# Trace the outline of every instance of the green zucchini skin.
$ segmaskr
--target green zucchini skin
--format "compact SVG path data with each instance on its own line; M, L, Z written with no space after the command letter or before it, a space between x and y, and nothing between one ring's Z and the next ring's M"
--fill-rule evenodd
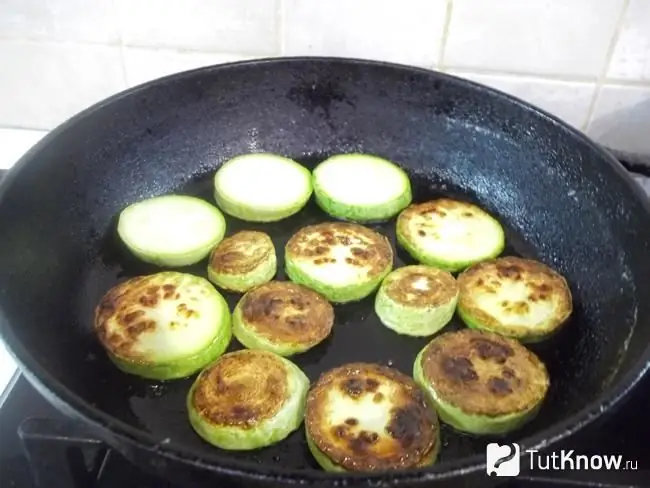
M466 270L458 276L459 291L458 315L468 327L489 331L513 338L525 343L534 343L546 340L567 324L573 310L572 295L566 279L556 271L537 261L512 256L508 256L476 264Z
M281 356L286 357L306 352L324 341L330 335L334 321L334 311L332 305L322 296L310 289L291 282L273 281L257 287L246 293L237 304L233 313L233 332L238 341L249 349L258 349L270 351Z
M540 410L549 388L550 380L545 366L536 356L517 341L487 332L466 329L461 331L445 333L437 337L419 352L414 362L413 378L426 394L441 420L459 431L476 435L502 435L515 431L532 420ZM426 365L436 361L446 361L453 364L446 378L443 365L438 367L435 380L425 371ZM509 411L507 406L512 403L511 395L518 395L516 411ZM495 380L495 366L500 368L503 376ZM482 412L472 410L478 405L486 411ZM488 362L490 367L483 368Z
M290 280L314 290L330 301L336 303L346 303L361 300L374 292L388 273L393 269L393 251L386 237L372 230L354 223L336 222L327 222L302 228L292 236L285 247L285 271Z
M476 205L447 198L441 198L435 200L411 205L399 214L397 221L396 234L398 244L410 254L419 263L435 267L450 272L459 272L473 264L499 256L505 248L505 233L500 222Z
M227 302L219 292L205 279L188 274L168 271L130 279L117 285L104 294L96 309L94 325L96 333L110 360L121 370L127 373L150 379L171 380L192 375L224 353L232 339L231 317Z
M195 432L206 442L221 449L235 451L248 451L267 447L280 442L300 427L303 421L306 394L309 388L309 380L297 365L286 359L267 351L253 350L241 350L224 355L201 372L188 392L186 406L190 423ZM217 377L221 378L220 389L216 390ZM282 393L277 392L277 388L282 388Z
M223 215L216 207L201 199L183 195L166 195L137 202L125 208L119 215L117 229L119 237L132 254L142 261L159 266L172 267L180 267L194 264L204 259L209 253L224 237L226 230L226 223ZM188 215L192 215L192 219L188 219Z
M228 215L249 222L277 222L297 213L306 205L313 192L311 173L308 169L293 160L279 155L267 153L254 153L237 156L224 163L216 172L214 178L214 197L217 204ZM282 181L281 188L272 182Z
M440 448L440 437L438 419L422 392L411 378L391 368L371 363L349 363L325 372L310 390L307 397L305 414L305 425L307 444L316 461L324 470L332 472L361 472L395 470L429 466L435 462ZM408 426L404 422L404 416L408 416ZM364 445L364 449L358 449L358 445Z
M213 284L225 290L241 293L268 282L277 274L277 258L274 245L270 237L266 233L255 231L241 231L222 240L216 248L211 252L207 268L208 278Z
M412 200L412 190L408 175L397 165L385 159L370 155L360 154L344 154L333 156L322 162L314 169L312 181L316 203L325 212L338 219L362 223L379 222L389 220L410 204ZM377 177L382 177L386 191L384 195L368 195L364 202L364 191L373 191L377 186ZM356 185L350 188L348 194L341 190L341 184L347 179L364 182L362 187Z
M458 298L458 286L453 276L448 272L427 266L419 265L412 265L399 268L391 272L383 281L379 288L375 298L375 312L385 326L400 334L418 337L429 336L435 334L448 324L454 315Z

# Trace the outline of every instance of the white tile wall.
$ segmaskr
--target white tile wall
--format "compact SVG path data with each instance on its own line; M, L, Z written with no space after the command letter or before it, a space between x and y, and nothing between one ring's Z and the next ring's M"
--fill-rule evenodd
M385 0L334 0L322 1L284 0L284 52L289 55L327 55L368 58L432 67L437 62L444 31L447 7L447 0L403 0L399 1Z
M127 82L131 87L160 77L179 72L212 65L246 59L245 55L227 54L193 51L186 51L166 49L153 49L124 47L124 60Z
M279 44L277 36L278 3L272 0L117 0L119 8L124 43L136 46L165 47L260 54L273 54L278 52Z
M0 0L0 38L16 38L36 40L50 40L107 43L119 43L119 31L114 4L114 0Z
M170 73L239 59L285 55L326 55L368 58L442 69L496 87L540 106L613 146L650 153L648 106L650 83L650 0L184 0L0 0L0 126L50 129L74 113L115 92Z
M629 7L621 27L621 31L608 71L608 76L614 78L650 81L650 0L630 0Z
M581 76L596 78L602 70L624 0L454 0L453 11L444 58L445 66L457 68L484 68L495 70L558 75Z
M588 128L587 133L598 140L612 147L633 152L650 153L650 145L648 141L650 137L650 86L643 87L639 86L623 86L609 85L602 88L597 100L592 120Z
M15 162L47 133L46 131L11 129L6 129L0 128L0 169L7 169L13 166Z
M73 114L106 97L125 88L124 77L119 47L103 46L99 45L38 43L18 41L0 41L0 59L4 61L0 70L0 125L29 128L44 129L52 128Z
M596 82L570 82L566 81L541 79L528 76L480 74L458 71L451 71L452 74L480 83L511 94L558 116L573 125L579 128L586 123L590 105L596 88Z

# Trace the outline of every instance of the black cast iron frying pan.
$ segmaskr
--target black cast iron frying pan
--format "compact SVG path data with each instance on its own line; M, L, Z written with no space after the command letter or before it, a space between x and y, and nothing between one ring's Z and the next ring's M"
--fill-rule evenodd
M357 151L381 155L402 164L413 179L415 202L446 194L474 201L497 215L507 228L507 253L541 259L567 276L574 294L575 310L571 323L557 336L533 348L548 365L553 387L536 421L507 438L527 448L548 449L614 408L647 370L650 357L650 300L643 296L650 280L650 206L614 159L576 131L525 103L485 87L431 71L356 60L305 58L246 62L202 69L161 79L121 93L83 112L56 129L27 154L3 182L0 193L0 332L27 375L43 394L70 415L81 418L104 439L143 466L168 476L183 475L186 487L224 475L247 486L307 483L316 486L410 486L444 480L456 485L483 471L486 439L458 435L445 427L440 463L428 470L371 475L332 475L319 471L307 452L302 430L277 446L252 453L228 453L206 446L192 431L186 419L183 400L191 379L161 384L121 374L109 363L90 329L93 310L101 294L122 279L156 270L133 260L115 239L114 217L127 203L171 191L200 195L211 201L210 176L224 160L242 152L269 151L290 156L310 166L334 153ZM389 364L409 374L415 354L427 340L401 337L381 326L373 314L371 298L359 303L337 307L335 331L329 341L295 359L313 381L324 370L349 361L370 361ZM312 203L302 213L274 225L252 225L228 219L229 233L245 228L260 228L272 235L279 250L298 227L328 219ZM394 240L393 223L374 226ZM396 266L411 261L401 252L397 252ZM203 265L190 270L203 275ZM238 297L227 296L232 307ZM461 326L457 319L447 330Z

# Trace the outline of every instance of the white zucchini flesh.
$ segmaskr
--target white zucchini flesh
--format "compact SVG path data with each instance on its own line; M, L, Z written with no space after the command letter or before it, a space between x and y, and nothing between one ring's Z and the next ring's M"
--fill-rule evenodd
M224 352L232 336L229 310L226 301L209 282L203 278L188 274L168 271L130 279L114 287L104 295L97 308L95 318L95 328L102 343L116 364L126 371L143 376L162 379L187 376Z
M360 154L343 154L331 157L318 165L314 171L314 189L317 201L324 210L333 216L354 221L367 221L388 219L396 214L410 203L412 198L410 182L408 176L400 167L389 161L375 156Z
M228 214L246 221L269 222L283 219L299 211L306 203L312 194L311 172L293 160L278 155L265 153L256 153L236 157L228 161L216 171L214 179L215 198L219 206Z
M434 462L439 441L438 421L434 411L428 405L421 391L412 379L395 370L374 364L360 363L350 363L326 372L318 381L308 394L305 419L308 438L312 444L311 449L316 459L325 469L332 470L336 467L346 470L362 470L366 471L423 466Z
M123 210L120 214L117 229L119 236L128 248L143 261L165 266L181 266L193 264L205 258L214 246L222 240L225 233L226 225L224 217L216 207L199 198L181 195L168 195L152 198L133 204Z
M397 231L399 241L414 258L422 263L453 272L461 270L472 264L498 256L505 246L505 236L503 228L497 220L474 204L443 198L408 207L398 218Z
M458 310L460 317L471 327L488 330L518 339L523 342L535 342L546 338L563 326L573 311L572 296L569 286L565 278L554 270L537 261L512 256L508 256L476 264L459 275L458 280L460 291Z
M370 229L357 224L345 222L327 222L319 224L303 227L290 238L285 249L285 267L288 277L296 283L301 284L316 291L332 302L343 303L359 300L371 294L393 267L393 253L388 238Z

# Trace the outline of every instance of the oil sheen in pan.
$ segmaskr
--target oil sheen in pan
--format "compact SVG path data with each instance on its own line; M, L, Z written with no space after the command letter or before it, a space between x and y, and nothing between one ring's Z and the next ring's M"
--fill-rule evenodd
M94 363L91 367L100 369L104 384L97 386L104 392L95 394L99 408L135 426L151 433L163 443L170 442L190 449L198 454L214 452L214 448L204 443L191 429L185 410L185 396L191 384L191 379L162 383L147 381L123 374L109 363L93 337L91 323L94 306L106 289L131 276L156 272L160 269L138 261L125 250L117 238L113 224L102 240L99 256L86 279L79 299L80 315L89 319L82 326L87 329L89 354L87 359ZM411 376L413 362L418 352L430 339L401 336L382 326L374 313L374 294L360 302L336 306L334 331L327 340L311 350L292 358L303 370L312 382L324 371L347 362L359 361L374 362L394 367ZM264 224L247 223L227 217L227 236L241 230L261 230L271 236L278 252L278 279L285 280L283 252L284 246L292 234L303 226L330 220L312 201L299 213L278 223ZM319 469L308 451L302 428L275 446L252 452L220 452L226 456L253 460L259 463L280 463L288 468L301 469ZM440 461L484 453L488 438L478 438L458 433L443 425ZM473 197L445 183L416 175L411 175L415 203L444 195L476 202ZM533 348L547 365L552 379L561 375L562 367L556 358L553 344L562 339L562 332L546 343ZM212 174L208 174L178 189L177 193L199 196L212 203ZM562 407L554 405L554 382L545 405L535 421L507 439L514 441L544 427L547 411ZM394 220L368 226L387 236L396 250L394 267L415 263L406 253L395 246ZM512 229L502 222L506 230L507 246L503 254L536 258L535 254ZM202 263L180 270L206 277L206 263ZM232 311L241 295L224 293ZM463 327L459 319L455 317L443 331L453 330ZM300 161L311 169L320 158ZM233 339L229 350L240 349L239 344Z

